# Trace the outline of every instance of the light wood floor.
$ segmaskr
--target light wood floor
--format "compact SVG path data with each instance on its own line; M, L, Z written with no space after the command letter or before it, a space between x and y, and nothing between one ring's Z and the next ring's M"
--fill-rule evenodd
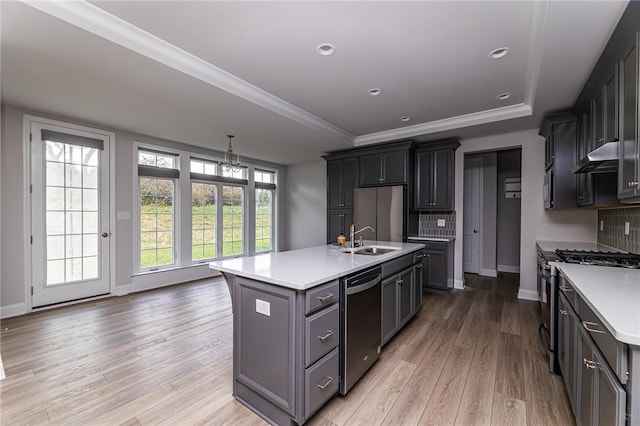
M179 285L168 288L88 303L2 320L1 351L7 378L0 381L0 424L48 424L117 425L160 424L173 425L210 424L265 424L262 420L231 397L232 318L227 287L221 279ZM518 275L505 274L496 279L467 275L467 289L447 295L427 294L421 312L384 349L381 358L346 397L336 397L308 422L315 425L370 424L412 425L417 424L465 425L573 425L574 421L560 377L547 373L547 362L536 331L540 322L537 304L516 299Z

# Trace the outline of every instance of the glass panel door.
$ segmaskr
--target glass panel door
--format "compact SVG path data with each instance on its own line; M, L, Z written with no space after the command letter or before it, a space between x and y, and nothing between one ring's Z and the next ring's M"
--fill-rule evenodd
M36 307L108 293L109 289L109 243L108 172L109 136L32 122L31 133L32 231L33 235L32 260L33 306ZM82 142L103 141L100 145ZM50 137L52 133L59 136Z

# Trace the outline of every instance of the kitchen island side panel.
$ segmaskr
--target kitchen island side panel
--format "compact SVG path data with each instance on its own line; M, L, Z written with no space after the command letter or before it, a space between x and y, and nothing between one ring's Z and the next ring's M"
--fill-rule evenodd
M235 296L239 299L234 303L237 310L234 314L235 342L237 346L234 350L234 362L237 366L237 380L274 404L291 416L295 416L295 320L295 302L296 292L285 288L264 284L236 276L237 283Z

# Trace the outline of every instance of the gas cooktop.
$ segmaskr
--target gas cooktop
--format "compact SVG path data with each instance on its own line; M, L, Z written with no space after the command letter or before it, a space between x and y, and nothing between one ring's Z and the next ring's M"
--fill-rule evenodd
M570 263L579 264L600 266L621 267L635 269L640 269L640 255L628 253L610 252L587 251L573 250L563 250L557 249L556 253L563 262Z

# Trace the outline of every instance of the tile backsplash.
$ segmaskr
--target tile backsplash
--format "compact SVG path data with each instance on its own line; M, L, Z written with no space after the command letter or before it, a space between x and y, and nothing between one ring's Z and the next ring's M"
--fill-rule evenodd
M634 207L632 208L610 209L598 211L598 243L636 254L640 254L640 207ZM625 222L629 222L629 235L625 235ZM601 232L600 227L603 221L603 229Z
M419 214L418 231L418 236L444 237L456 237L456 212L444 211L442 212L432 212L427 214L423 213ZM444 220L445 226L440 228L438 225L438 220Z

